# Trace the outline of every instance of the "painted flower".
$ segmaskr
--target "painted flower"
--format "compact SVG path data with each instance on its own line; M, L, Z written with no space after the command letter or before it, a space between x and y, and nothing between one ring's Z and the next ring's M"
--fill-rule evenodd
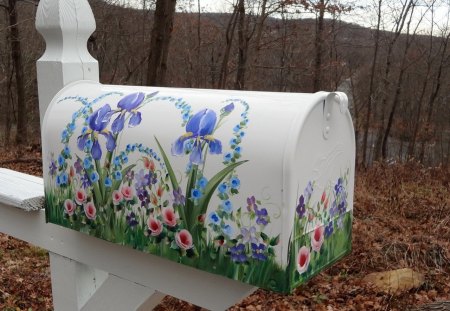
M227 105L221 109L221 114L224 116L226 116L230 114L234 109L235 108L234 103L231 103Z
M184 229L181 230L175 234L175 241L176 243L181 249L186 250L193 248L193 243L192 236L188 230Z
M84 189L78 189L76 192L75 196L75 200L78 205L81 205L86 202L87 198L87 195Z
M141 112L136 111L139 107L139 106L143 101L145 97L145 94L141 92L137 93L133 93L126 96L122 98L119 102L117 106L121 112L119 114L113 122L111 128L113 133L116 134L122 131L124 127L125 123L126 114L127 112L131 114L131 116L128 123L128 127L131 128L136 126L140 124L142 120Z
M217 225L220 223L220 218L217 214L216 212L211 212L208 217L209 222L214 224Z
M124 199L128 201L132 200L134 196L135 193L133 188L127 185L123 185L121 188L121 194L122 194Z
M335 186L334 187L335 191L337 196L341 194L343 192L344 188L343 182L343 178L339 177L337 182Z
M181 186L177 188L179 189L173 190L173 195L174 199L173 201L173 205L184 205L185 201L185 198L182 192Z
M226 183L221 183L218 188L218 191L221 193L226 193L228 189L228 187Z
M162 210L162 215L164 223L166 223L169 227L173 227L177 224L176 215L173 208L169 207L167 207Z
M109 151L113 151L116 146L115 140L111 132L108 130L106 128L110 121L112 114L114 113L108 103L102 107L95 111L93 113L88 119L89 129L79 136L77 140L77 145L80 150L84 150L87 141L91 136L92 133L94 138L91 151L92 156L95 160L99 160L102 156L102 151L98 139L98 134L99 134L105 137L107 141L106 144L106 149Z
M200 199L202 196L202 192L198 189L192 189L191 192L191 198L195 200Z
M112 194L113 202L114 205L119 205L123 198L123 196L121 192L117 190L114 190Z
M76 206L74 202L70 199L66 199L64 203L64 206L65 212L67 215L72 216L74 213Z
M299 274L302 274L306 272L309 266L310 258L310 250L308 247L304 246L300 248L300 249L297 256L297 272L298 270Z
M95 171L93 171L89 176L92 183L94 183L98 181L99 179L99 174Z
M307 186L304 191L304 198L305 202L309 201L313 192L313 185L311 181L309 181Z
M324 227L325 226L322 225L318 226L312 231L311 236L311 246L314 251L319 252L324 241Z
M224 226L223 225L222 232L229 237L233 235L233 230L232 226L231 226L228 224Z
M255 243L251 243L252 254L252 258L257 259L255 260L263 261L267 260L267 256L264 254L266 247L263 243L258 243L260 244Z
M154 170L155 172L155 166L154 162L150 159L146 157L143 157L144 165L145 168L153 172Z
M321 199L321 203L324 203L326 198L326 195L325 190L322 194Z
M250 212L256 210L258 207L256 203L256 199L255 196L252 196L247 198L247 210Z
M112 186L112 181L110 177L106 177L104 182L106 187L109 188Z
M240 181L239 178L236 177L232 177L230 181L230 185L232 189L239 189L240 185Z
M137 222L136 214L133 212L129 213L126 217L126 222L129 226L133 228L139 224L138 220Z
M304 197L302 194L299 199L299 202L297 206L296 211L298 215L299 218L301 218L305 215L306 211L306 209Z
M51 176L55 176L57 171L57 167L55 161L53 160L50 161L49 169L49 173Z
M232 260L237 263L243 263L247 261L247 256L245 253L245 245L241 243L234 246L229 249Z
M330 221L326 227L325 225L325 229L324 233L326 239L327 238L331 236L334 230L333 225L333 221Z
M258 243L258 241L256 237L256 228L253 226L249 227L242 227L241 229L242 239L244 243Z
M93 220L96 218L96 208L93 202L88 202L88 203L84 205L84 210L85 214L88 219Z
M263 209L256 209L256 215L257 217L256 222L259 226L260 225L266 226L269 222L269 218L268 213L266 208L261 208Z
M223 211L228 214L231 214L233 210L233 208L232 204L230 200L225 200L221 205Z
M150 234L153 236L159 236L161 233L163 229L162 223L157 219L153 218L155 217L150 216L148 219L147 224L149 231L150 229Z
M200 189L204 189L207 185L208 184L208 180L204 177L202 177L198 182L198 186Z
M184 154L185 150L185 142L189 140L193 140L194 144L190 153L190 162L197 165L202 163L202 144L203 142L207 144L209 148L209 152L212 154L222 154L222 146L221 142L212 136L217 120L216 114L213 110L207 109L203 109L193 116L186 124L186 133L177 139L172 146L172 155L177 156Z

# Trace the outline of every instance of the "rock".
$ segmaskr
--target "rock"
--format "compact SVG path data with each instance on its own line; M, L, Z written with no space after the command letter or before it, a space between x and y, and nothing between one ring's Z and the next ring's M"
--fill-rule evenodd
M424 275L409 268L402 269L388 271L368 274L363 280L366 283L370 283L380 290L386 292L390 292L407 291L413 288L417 288L424 283Z

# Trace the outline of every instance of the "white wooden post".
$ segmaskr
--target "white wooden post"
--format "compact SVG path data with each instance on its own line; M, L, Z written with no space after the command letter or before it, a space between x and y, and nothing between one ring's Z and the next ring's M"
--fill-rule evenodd
M95 31L95 19L87 0L42 0L39 4L36 19L36 27L45 39L46 45L45 53L37 62L40 120L42 124L45 113L53 97L66 85L77 80L88 80L99 81L98 62L89 53L86 45L90 35ZM136 284L110 276L105 272L90 267L55 253L50 253L52 282L53 303L56 310L112 310L103 307L125 304L129 310L138 307L151 295L155 294L154 290L140 286L140 290L136 290ZM106 303L97 298L97 292L111 296ZM122 296L117 293L133 291L132 295ZM158 300L162 299L161 295L157 293Z
M0 197L0 227L3 232L50 250L53 298L55 310L73 311L106 310L151 310L164 296L162 292L212 310L224 310L253 292L255 287L174 263L158 257L142 253L51 224L45 224L45 217L43 209L29 215L13 206L24 205L23 200L15 204L11 204ZM41 124L44 115L52 99L65 85L78 80L99 80L98 63L87 51L86 42L95 29L95 20L87 0L40 0L36 20L36 27L45 39L47 47L43 56L39 59L37 64L40 116ZM20 186L26 189L29 185L23 181ZM8 191L4 196L8 197L11 195Z

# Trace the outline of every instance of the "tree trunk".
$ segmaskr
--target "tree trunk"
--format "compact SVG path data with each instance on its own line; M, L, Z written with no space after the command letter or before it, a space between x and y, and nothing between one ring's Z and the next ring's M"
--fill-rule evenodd
M25 98L25 89L24 82L23 65L18 25L18 19L16 7L16 0L8 0L9 28L9 33L11 45L11 58L14 66L16 87L17 101L17 129L15 139L15 143L18 145L26 144L28 140L27 129L27 110Z
M228 65L234 34L237 21L237 15L238 9L237 5L236 5L230 18L226 31L226 43L224 55L222 61L221 69L220 71L218 85L217 87L220 89L225 89L228 73Z
M154 16L154 22L151 37L150 50L148 60L147 85L152 86L161 86L165 84L165 79L167 68L167 62L173 26L176 4L176 0L157 0Z
M372 61L370 79L369 85L369 89L367 101L368 109L367 107L366 121L364 131L363 143L362 158L361 162L363 166L366 166L367 147L368 141L368 134L370 126L370 121L372 110L372 96L373 92L376 63L379 47L380 26L381 20L381 10L382 0L379 0L378 7L378 13L377 26L375 36L375 40L374 55Z
M314 45L315 49L314 76L313 85L313 92L318 92L321 88L321 75L322 59L323 37L324 16L326 4L324 0L320 0L318 5L319 7L319 15L316 21L316 26L315 41Z
M244 0L239 0L238 5L238 60L236 78L235 85L235 89L240 90L245 89L245 77L247 61L248 44L247 35L247 28L245 22L245 4Z

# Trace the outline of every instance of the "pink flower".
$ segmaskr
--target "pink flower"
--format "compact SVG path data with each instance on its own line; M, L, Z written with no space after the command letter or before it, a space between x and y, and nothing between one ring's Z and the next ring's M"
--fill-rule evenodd
M86 193L84 189L78 189L76 192L75 199L76 203L80 205L81 205L86 202L87 198L87 197Z
M122 193L117 190L116 190L112 192L113 204L115 205L119 205L123 198Z
M70 199L66 199L64 203L65 212L70 216L72 216L74 213L76 206L74 202Z
M297 271L301 274L307 271L309 265L310 259L310 249L305 246L304 246L302 247L301 247L298 253L297 260Z
M187 250L192 248L193 246L192 236L191 236L190 232L185 229L180 230L182 231L176 233L175 236L175 240L177 245L182 249Z
M322 225L318 226L313 230L313 231L311 235L311 246L314 251L319 252L322 245L324 241L324 226Z
M147 224L152 236L156 236L160 235L163 229L161 222L153 217L149 217L147 223Z
M85 203L84 210L87 218L93 220L96 218L96 208L93 202L88 202L86 205Z
M123 185L121 189L121 192L124 198L128 201L133 199L134 195L134 189L132 187L125 185Z
M169 226L172 227L176 225L176 216L174 211L173 208L167 207L162 210L162 214L164 222Z

